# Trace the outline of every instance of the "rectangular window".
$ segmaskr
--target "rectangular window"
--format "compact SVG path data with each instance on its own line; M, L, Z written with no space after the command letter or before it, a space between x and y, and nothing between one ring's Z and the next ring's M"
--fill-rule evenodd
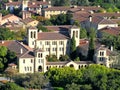
M53 40L52 45L57 45L57 43L58 42L54 41Z
M41 63L41 59L39 59L38 62Z
M25 63L25 59L24 58L23 63Z
M43 56L42 52L41 54L40 52L38 55L39 58L42 58Z
M40 40L40 45L42 45L42 42Z
M99 60L99 61L103 61L104 59L104 57L100 57Z
M78 31L76 31L76 38L78 38Z
M33 63L33 60L31 58L31 63Z
M26 67L24 67L24 68L26 72Z
M32 45L34 45L34 41L33 40Z
M59 45L63 45L64 42L63 41L59 41Z
M32 71L32 67L30 67L30 71Z
M100 56L104 56L104 52L100 52Z

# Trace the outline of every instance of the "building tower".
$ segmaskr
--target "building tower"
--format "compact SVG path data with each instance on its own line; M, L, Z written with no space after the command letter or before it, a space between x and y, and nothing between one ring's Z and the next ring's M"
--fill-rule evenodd
M28 9L28 2L30 1L26 0L23 0L22 3L22 11L27 11Z
M46 72L47 71L46 68L46 60L45 56L46 58L45 52L37 48L34 50L35 56L35 60L34 58L35 62L34 69L35 67L34 72Z
M69 32L70 38L72 38L74 34L76 42L76 47L79 46L80 34L80 28L74 25L70 28Z
M38 29L34 27L30 27L28 30L28 46L32 48L35 48L36 42L37 37L38 39Z

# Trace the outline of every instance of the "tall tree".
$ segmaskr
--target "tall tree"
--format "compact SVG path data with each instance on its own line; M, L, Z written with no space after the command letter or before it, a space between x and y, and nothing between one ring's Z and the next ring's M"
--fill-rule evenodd
M94 28L92 28L90 29L89 38L89 45L88 54L88 58L89 60L93 60L94 53L95 45L95 41L96 33Z
M76 42L74 34L73 35L73 36L71 40L70 49L70 56L73 61L76 57Z

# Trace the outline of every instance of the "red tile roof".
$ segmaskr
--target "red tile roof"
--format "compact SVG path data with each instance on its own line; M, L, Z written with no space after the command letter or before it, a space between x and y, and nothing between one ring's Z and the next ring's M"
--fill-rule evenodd
M64 31L68 31L71 26L72 25L61 25L57 26L45 26L48 30L53 31L59 31L57 32Z
M116 35L114 36L119 35L120 35L120 27L106 27L101 29L100 28L100 32L104 32L108 33L112 35Z
M0 44L0 46L4 46L8 47L12 42L15 42L13 40L3 41L1 39Z
M54 6L56 7L52 7L44 9L46 11L67 11L71 8L70 7L64 6Z
M63 40L70 38L60 33L50 32L40 32L42 33L38 33L38 40L60 40L65 39Z
M15 2L11 2L5 4L8 6L15 5L21 5L21 2L19 1Z

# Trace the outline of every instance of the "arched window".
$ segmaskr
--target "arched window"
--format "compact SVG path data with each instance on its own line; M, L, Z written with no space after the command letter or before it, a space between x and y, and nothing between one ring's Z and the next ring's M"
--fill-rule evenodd
M70 64L70 67L74 67L74 65L72 64Z
M49 70L48 65L46 69L48 70L48 68Z
M32 31L30 36L31 36L32 39L33 37L33 33Z
M76 31L76 38L78 38L78 31Z
M42 66L39 66L38 69L39 72L42 72Z

